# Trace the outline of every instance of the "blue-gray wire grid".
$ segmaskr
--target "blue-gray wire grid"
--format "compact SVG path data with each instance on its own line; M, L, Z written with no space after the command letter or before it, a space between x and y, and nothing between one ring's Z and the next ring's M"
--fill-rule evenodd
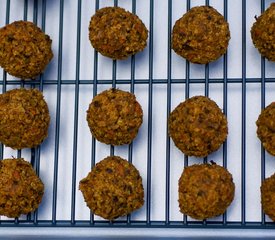
M262 212L262 220L258 222L246 222L246 180L245 175L246 161L246 83L261 83L261 107L264 108L265 104L265 84L271 82L275 82L274 78L265 78L265 59L261 60L261 78L246 78L246 13L245 11L248 1L243 0L239 2L242 9L242 78L228 78L227 69L227 54L223 58L223 78L211 79L209 76L209 65L205 66L205 79L194 79L190 78L190 64L186 61L186 77L183 79L173 79L171 74L172 70L171 29L172 31L172 0L168 0L168 40L167 63L167 79L155 79L153 76L153 68L154 8L154 4L158 4L156 0L150 0L149 37L149 75L148 79L135 79L135 55L131 59L131 80L123 80L117 79L117 62L113 60L112 71L112 80L103 80L98 78L98 52L94 53L93 79L89 80L84 80L80 79L80 70L81 22L82 0L78 0L77 17L76 65L75 81L67 80L62 79L63 30L64 20L64 5L67 0L59 0L60 7L59 16L59 38L57 58L58 58L57 80L45 80L42 74L37 80L33 81L7 80L7 75L5 71L0 81L4 93L7 89L7 85L13 85L28 86L38 88L43 91L43 86L48 85L56 85L57 96L56 105L56 118L54 161L54 168L52 192L52 211L50 220L39 219L39 210L27 216L26 220L17 219L13 220L0 220L0 227L4 226L17 227L21 226L28 227L40 226L53 227L119 227L136 228L140 227L151 228L155 227L168 228L239 228L243 229L254 228L275 228L274 224L265 220L265 216ZM188 98L191 84L204 84L205 88L205 95L208 96L209 92L209 83L216 83L223 84L223 111L227 115L227 102L228 98L227 91L228 83L239 83L242 87L242 114L241 133L242 141L241 152L243 160L241 164L241 221L228 221L225 213L221 221L194 221L188 220L187 216L183 216L182 221L174 221L169 219L170 213L170 143L171 141L167 132L166 145L166 179L165 220L161 221L151 221L151 205L146 203L146 220L143 221L133 220L128 215L126 220L119 220L112 222L95 220L92 213L89 220L76 220L75 215L75 199L77 186L76 177L77 160L78 112L79 103L80 85L93 85L93 97L97 94L98 86L102 84L111 84L113 88L118 84L130 84L131 93L135 91L135 86L139 84L148 84L148 131L147 135L148 141L146 186L147 192L145 201L150 204L151 198L150 192L151 190L152 154L151 150L152 140L152 126L153 86L159 84L167 84L167 118L171 110L171 88L173 84L185 84L185 97ZM57 210L57 188L59 161L60 119L61 97L62 85L75 85L74 123L73 162L72 170L71 215L70 220L57 220L56 216ZM46 8L48 0L33 0L33 22L37 23L39 17L42 21L42 29L45 30L46 16ZM40 170L40 147L31 150L31 161L38 174ZM261 159L261 179L263 180L265 176L265 154L262 148ZM10 10L11 2L16 0L6 0L6 24L10 23ZM96 139L92 139L91 166L95 164ZM227 144L223 144L223 166L227 168ZM223 0L224 8L223 15L227 20L229 0ZM28 8L29 0L24 0L24 20L27 20ZM132 143L129 147L129 161L132 161L133 149ZM90 2L95 5L95 9L99 8L100 4L100 0L94 0ZM136 9L137 0L132 0L132 12L135 13ZM265 0L260 0L262 12L265 8ZM191 6L191 0L186 0L188 11ZM184 157L184 166L188 166L188 157ZM42 15L38 16L38 7L42 7ZM0 153L0 157L3 158L3 146L1 146ZM114 147L110 147L110 154L114 155ZM118 6L118 1L114 0L114 6ZM204 4L209 5L210 1L206 0ZM21 157L21 151L18 151L18 157ZM208 162L206 157L203 162Z

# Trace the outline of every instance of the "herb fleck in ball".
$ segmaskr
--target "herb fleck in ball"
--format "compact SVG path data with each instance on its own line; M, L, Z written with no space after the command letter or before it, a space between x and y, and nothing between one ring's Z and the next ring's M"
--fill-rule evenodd
M274 222L275 220L275 174L273 174L273 175L263 181L260 189L261 191L261 202L264 213L270 217Z
M122 8L118 7L105 7L97 10L94 16L92 16L89 27L89 38L93 47L99 52L103 55L113 59L125 59L132 55L143 50L147 46L148 31L146 27L137 15L131 13Z
M43 31L34 24L30 22L24 21L17 21L7 25L0 29L0 66L6 71L10 74L16 77L23 79L33 79L43 72L50 61L53 57L53 53L51 47L52 41L49 36L42 32Z
M262 143L263 146L267 152L274 156L275 156L275 102L273 102L264 109L263 109L258 118L256 122L257 128L257 133L258 137Z
M30 163L29 163L22 158L17 159L6 159L0 161L0 215L3 215L12 218L18 217L22 214L27 214L37 209L42 200L44 192L44 185L40 178L37 176Z
M141 125L143 120L143 113L142 109L140 105L137 101L135 95L129 92L124 91L112 88L113 89L106 90L94 97L91 103L87 112L87 119L92 135L99 141L107 144L114 145L120 145L127 144L131 143L136 136Z
M184 14L181 18L177 20L173 28L172 33L172 48L176 53L189 61L193 63L205 64L216 60L224 54L225 54L227 49L230 38L229 26L222 15L218 11L212 7L208 6L199 6L191 8L186 14Z
M142 207L144 203L144 191L141 177L137 169L132 164L121 158L116 156L112 156L104 159L95 165L87 177L81 180L79 186L80 189L88 206L94 214L98 215L105 219L112 220L130 213Z
M171 113L169 117L169 134L177 147L186 155L200 157L204 157L217 150L225 140L228 132L227 121L226 117L216 103L208 97L200 96L195 96L179 104Z
M272 3L268 9L259 16L256 20L251 29L251 35L254 46L258 49L259 53L266 58L271 61L275 61L275 27L274 23L275 13L275 3Z
M48 106L42 94L39 90L35 89L26 89L22 88L7 91L6 93L0 94L0 141L5 145L14 149L31 148L35 147L42 143L44 139L48 136L48 129L50 121L50 117L49 113Z
M201 220L217 216L223 214L234 199L235 187L231 174L224 168L215 164L201 164L199 165L193 165L185 168L179 180L179 203L180 211L184 214L186 214L192 218Z

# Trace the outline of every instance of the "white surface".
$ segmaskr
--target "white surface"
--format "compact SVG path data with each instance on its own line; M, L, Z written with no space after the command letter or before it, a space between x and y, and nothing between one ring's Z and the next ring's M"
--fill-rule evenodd
M261 84L246 83L246 159L241 159L241 124L242 102L242 84L228 83L228 113L229 133L227 141L227 167L232 174L236 185L235 199L227 212L227 221L241 221L241 164L244 160L246 164L246 221L261 221L260 187L261 179L261 145L256 136L256 127L255 122L261 109ZM151 152L152 166L151 203L145 203L144 207L133 214L131 219L140 220L146 220L146 205L151 204L151 220L165 221L166 146L167 84L157 84L153 86L152 131L152 145ZM71 192L73 149L73 137L75 86L62 85L61 96L61 111L59 149L58 177L57 220L70 220L71 212ZM45 184L46 189L45 196L39 210L38 220L44 220L51 219L54 159L57 87L53 85L44 85L44 95L49 105L51 116L51 125L48 139L41 145L41 160L40 175ZM80 85L78 120L78 134L76 183L77 189L79 180L85 177L90 170L92 139L86 121L86 112L89 103L93 97L93 85ZM160 79L167 79L168 0L159 0L154 3L153 46L153 78ZM78 0L64 0L64 21L62 53L62 80L74 80L76 76L76 56L77 8ZM231 38L228 50L228 78L242 78L242 5L240 0L228 0L228 19L231 31ZM143 178L146 196L147 192L148 120L148 108L149 88L147 84L136 84L135 93L143 108L144 114L144 121L133 147L133 163L139 170ZM88 26L91 15L95 13L95 0L82 0L81 28L80 79L93 81L94 77L94 51L90 44L88 37ZM50 35L53 41L54 58L48 67L44 76L45 80L57 80L58 72L59 31L60 1L48 1L46 16L46 33ZM250 28L254 20L254 15L260 13L260 1L247 1L246 30L246 78L261 77L261 57L253 46L250 37ZM177 200L177 182L183 168L184 157L171 140L170 157L170 220L182 221L182 215L179 211ZM141 53L137 54L135 61L135 79L149 79L149 47L151 39L149 39L147 48ZM98 55L98 80L112 80L113 62L109 59ZM182 79L186 77L186 67L185 60L181 58L172 51L172 79ZM149 30L150 24L150 0L137 0L136 5L136 13L143 21ZM76 220L89 220L90 213L83 200L81 192L76 189ZM185 99L185 84L174 84L172 88L171 110ZM209 88L209 96L223 109L223 84L210 83ZM10 22L23 18L24 0L11 0ZM118 62L116 79L131 79L131 60ZM178 0L172 0L172 24L186 12L186 1ZM223 57L219 60L209 65L209 73L211 78L223 78ZM205 66L190 64L190 78L205 79ZM110 154L109 146L96 142L96 162ZM274 158L266 154L266 176L271 175L274 171L275 163ZM204 94L204 84L190 84L190 96ZM275 84L266 84L266 105L273 101ZM4 26L6 17L6 0L0 0L0 26ZM115 154L128 158L128 146L115 147ZM218 163L222 165L222 148L208 157ZM275 72L274 63L266 63L266 76L274 77ZM210 4L223 13L224 9L223 1L217 0L210 0ZM131 11L132 1L119 0L117 4ZM28 0L28 20L33 20L33 0ZM17 156L16 152L5 147L4 157ZM113 5L113 0L100 1L100 7ZM110 84L98 85L98 92L110 88ZM189 158L189 164L202 163L202 159ZM38 24L41 24L41 1L37 1L39 6L38 17ZM22 154L26 159L30 159L30 150L23 150ZM191 1L192 6L205 4L205 1ZM120 89L130 90L130 85L117 85ZM256 233L262 235L274 233L264 230ZM9 85L8 89L20 86ZM175 228L175 232L183 232ZM107 234L116 230L108 230ZM268 6L270 1L265 1ZM3 76L1 68L0 76ZM12 76L7 77L12 80Z

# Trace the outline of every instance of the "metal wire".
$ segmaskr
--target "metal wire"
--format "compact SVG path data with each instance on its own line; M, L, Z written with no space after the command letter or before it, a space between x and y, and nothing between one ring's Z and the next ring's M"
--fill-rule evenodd
M223 76L224 80L223 89L223 112L227 118L227 93L228 89L227 72L227 54L225 54L223 60ZM227 168L227 140L226 140L223 145L223 167ZM228 19L228 4L227 0L224 0L224 17L227 22ZM223 224L226 225L227 219L227 215L226 211L223 215Z
M147 79L137 79L136 74L136 59L134 55L131 59L131 70L130 79L117 79L117 60L112 62L112 77L108 80L98 78L98 53L94 51L93 66L93 79L87 80L81 79L80 70L82 11L82 0L78 0L77 9L76 50L76 65L75 80L62 79L62 72L64 13L65 0L59 0L59 6L58 66L56 79L44 79L43 73L37 80L29 82L17 80L7 80L7 75L5 71L0 82L2 92L6 92L8 85L17 85L27 87L37 87L42 91L46 85L56 86L56 115L54 145L54 155L51 220L40 219L38 210L28 215L26 219L0 220L0 226L7 226L14 227L18 226L31 227L35 226L46 227L105 227L152 228L156 227L169 228L239 228L243 229L258 228L275 228L274 223L267 222L262 211L261 221L246 221L246 102L247 84L257 83L261 84L261 108L265 108L265 95L266 83L275 82L275 78L266 78L265 67L265 58L261 59L261 76L257 78L248 78L246 71L246 0L242 0L242 76L238 78L228 78L228 64L227 53L223 58L223 78L211 78L209 74L210 66L206 64L203 79L191 78L190 69L190 63L186 61L185 69L185 78L172 78L172 60L171 41L173 0L168 0L168 23L167 70L167 79L154 78L154 18L155 0L150 0L149 11L149 72ZM152 150L153 112L154 108L153 101L154 94L153 87L165 83L167 97L166 108L167 112L166 117L168 118L171 111L172 86L184 85L186 100L190 95L190 86L198 84L204 84L204 94L208 97L210 84L223 84L223 111L226 116L228 112L228 84L241 84L242 107L241 126L241 136L242 140L241 149L241 221L228 221L226 212L220 221L197 221L189 220L185 214L182 221L172 221L170 208L171 200L171 154L170 150L171 141L168 135L168 124L166 124L165 197L165 215L162 221L152 220L151 202L152 198ZM79 131L78 127L79 119L80 85L93 85L92 96L97 94L99 85L110 85L115 88L118 84L128 84L133 94L137 85L146 85L148 89L147 115L148 115L146 183L146 207L145 220L133 220L130 214L125 220L117 220L113 222L105 221L97 221L92 213L89 220L76 220L77 163ZM57 220L57 208L58 176L59 166L61 102L62 88L66 86L74 86L74 91L73 122L74 120L73 139L72 166L71 173L72 179L71 186L71 210L70 219L62 220ZM37 23L40 17L42 31L46 26L46 18L47 0L33 1L33 22ZM31 150L31 162L39 176L40 170L40 147ZM96 141L93 137L91 147L91 168L96 162ZM261 155L261 180L265 179L265 152L262 148ZM223 144L222 165L227 168L227 141ZM6 0L6 24L10 23L11 0ZM27 21L30 1L24 0L23 19ZM133 162L133 154L134 144L130 144L128 148L128 161ZM223 15L227 21L228 15L228 0L223 1L224 8ZM132 13L136 12L137 0L132 0ZM191 0L186 0L186 7L187 12L191 7ZM101 1L95 0L95 10L99 9ZM184 166L188 166L189 162L188 156L184 156ZM0 157L3 158L4 145L0 145ZM261 0L261 12L265 10L265 1ZM114 156L115 148L110 146L110 154ZM119 6L118 0L114 0L113 5ZM204 5L211 5L211 1L206 0ZM21 151L18 151L17 157L21 157ZM39 7L43 8L39 17ZM205 157L204 162L209 161Z
M151 213L151 186L152 158L151 160L152 154L152 112L153 86L152 80L153 78L153 47L154 37L153 33L154 23L154 0L150 0L150 5L149 36L149 87L148 94L149 92L148 107L148 138L147 143L148 141L147 148L147 196L146 200L147 204L146 213L147 224L150 225Z
M261 85L261 109L264 109L265 107L265 60L262 56L261 63L261 80L262 78ZM265 151L263 147L261 149L261 180L262 182L265 178ZM265 1L263 0L261 2L261 12L263 12L265 8ZM265 224L265 215L262 210L261 218L262 220L262 224Z
M60 0L60 16L59 20L60 24L59 25L59 36L58 57L58 65L57 86L57 94L56 115L56 124L55 139L55 143L54 164L54 178L53 189L52 218L52 223L55 224L56 222L57 199L57 188L58 170L59 150L60 128L60 120L61 98L61 86L62 64L62 55L63 33L63 20L64 4L64 0Z
M243 225L245 224L246 216L246 182L245 172L246 166L246 161L245 163L246 157L246 16L245 12L246 6L246 1L244 0L242 2L242 24L243 28L242 35L242 84L242 132L241 136L242 140L241 154L242 158L241 169L242 174L241 181L241 189L242 187L241 198L242 207L241 212L241 221Z

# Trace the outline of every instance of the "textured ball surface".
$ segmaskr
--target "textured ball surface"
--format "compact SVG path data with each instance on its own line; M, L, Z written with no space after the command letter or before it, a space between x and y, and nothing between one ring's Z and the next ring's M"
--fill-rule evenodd
M264 109L263 109L258 118L256 122L257 128L257 135L266 151L272 155L275 156L275 102L273 102Z
M89 106L87 113L87 119L92 135L98 140L104 143L114 145L120 145L127 144L131 143L136 136L141 125L143 120L143 111L134 94L124 91L113 88L102 92L96 96L94 98Z
M133 211L138 209L144 205L144 191L141 177L137 169L132 164L121 158L116 156L108 157L96 164L87 177L81 180L79 186L80 189L88 206L94 214L98 215L105 219L112 220L121 216L127 215Z
M272 3L269 8L258 17L256 21L253 25L251 29L251 37L254 45L258 50L261 55L271 61L275 61L275 21L274 23L275 15L275 3Z
M200 6L192 8L179 19L176 22L173 28L172 33L172 48L176 53L189 61L193 63L205 64L216 60L226 52L230 38L229 26L222 15L218 11L212 7L208 6Z
M0 94L0 141L7 146L16 149L28 148L32 148L37 146L42 143L44 139L48 136L48 129L50 121L50 117L48 107L41 92L36 89L26 89L22 88L8 91L6 93Z
M44 192L44 186L42 182L33 169L30 163L21 158L17 159L6 159L0 161L0 215L3 215L12 218L18 217L22 214L27 214L37 209L42 199Z
M33 79L43 72L50 61L53 57L53 53L51 47L52 41L49 36L42 32L42 30L32 23L25 21L16 21L0 29L0 66L6 71L10 74L16 77L23 79Z
M170 113L169 120L169 134L178 148L186 155L200 157L204 157L218 149L225 140L228 132L227 119L215 102L207 97L201 96L195 96L181 103Z
M179 180L179 203L180 211L185 214L193 218L201 220L208 218L214 217L223 214L234 199L235 187L231 174L224 168L215 164L212 165L208 164L202 164L200 165L193 165L185 168Z
M261 202L264 213L270 217L274 222L275 220L275 174L273 174L273 175L263 181L261 187Z
M103 55L113 59L125 59L132 55L143 50L147 46L148 31L146 27L143 23L138 16L129 12L122 8L118 7L105 7L97 10L94 16L92 16L89 27L89 38L93 47L99 52Z

